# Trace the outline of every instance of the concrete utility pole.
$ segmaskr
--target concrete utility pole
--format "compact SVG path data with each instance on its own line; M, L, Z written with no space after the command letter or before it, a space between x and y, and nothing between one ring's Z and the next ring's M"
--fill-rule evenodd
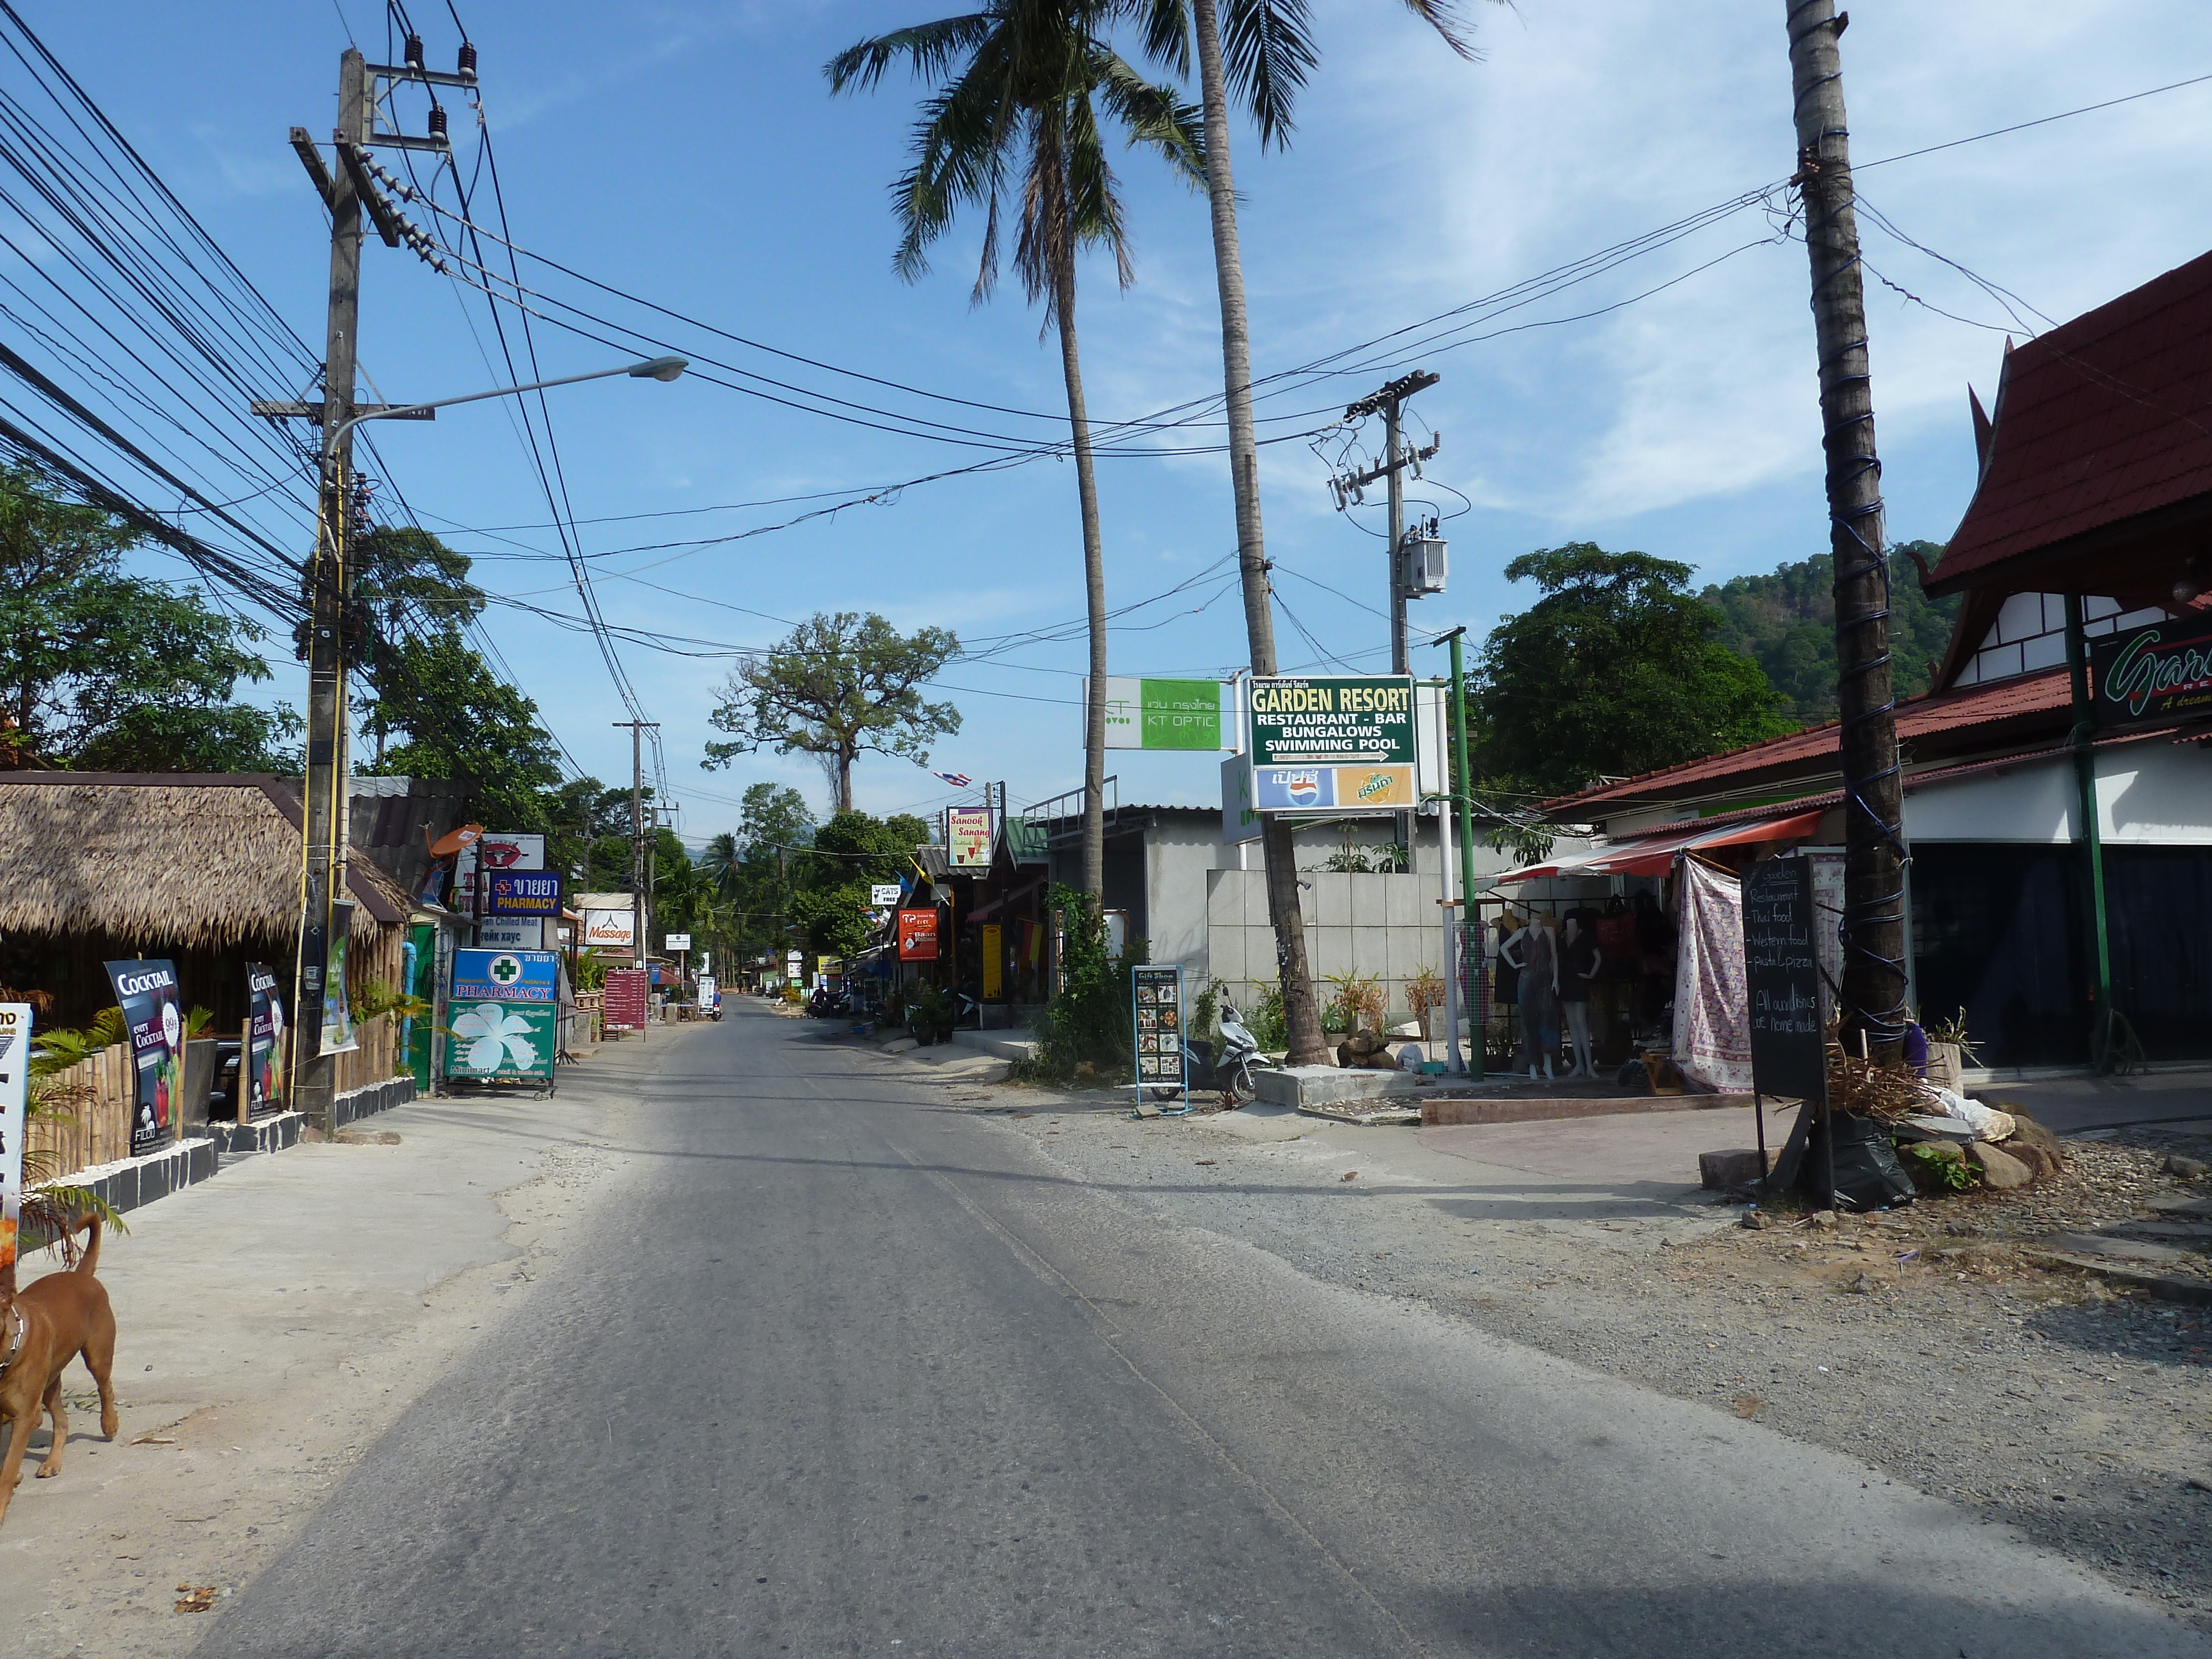
M349 594L348 483L354 410L362 208L350 169L342 167L328 177L325 196L331 215L322 425L335 438L322 446L318 541L309 572L308 698L303 810L304 870L300 954L295 971L292 1104L326 1133L333 1130L333 1062L320 1052L325 984L337 904L345 885L349 725L345 678L345 606ZM340 149L367 139L373 112L366 61L350 48L341 56L336 137Z
M1402 442L1402 407L1406 399L1438 383L1439 374L1415 370L1346 407L1346 420L1358 420L1379 411L1386 422L1386 454L1382 465L1351 477L1340 485L1340 500L1345 484L1355 489L1383 477L1388 481L1388 552L1393 674L1411 675L1404 512L1404 475L1407 469L1438 453L1442 438L1419 452L1407 452ZM1409 871L1413 866L1414 814L1409 811L1396 814L1396 841L1405 850Z
M1833 562L1845 845L1844 961L1839 1012L1846 1030L1859 1030L1877 1062L1897 1062L1906 1019L1905 845L1888 635L1889 592L1864 304L1838 40L1849 21L1830 0L1785 0L1798 149L1796 183L1802 191L1816 331Z
M632 866L634 966L643 967L646 955L646 846L642 793L641 736L643 729L659 729L659 723L635 720L611 723L617 727L626 726L633 731L633 855Z

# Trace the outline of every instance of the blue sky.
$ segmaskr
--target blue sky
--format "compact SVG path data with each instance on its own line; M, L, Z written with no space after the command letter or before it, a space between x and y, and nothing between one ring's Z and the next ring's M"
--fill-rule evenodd
M475 42L514 240L600 281L800 357L986 405L959 410L664 324L671 343L798 386L1036 443L1064 406L1056 355L1012 283L971 308L976 228L948 237L923 281L894 278L887 198L919 90L896 78L871 97L831 100L819 66L855 38L940 13L909 3L489 4L459 4ZM1257 371L1289 369L1426 319L1784 177L1795 163L1779 0L1688 7L1534 0L1479 10L1484 62L1467 64L1381 0L1316 0L1322 61L1289 150L1264 155L1242 127L1235 151ZM1451 514L1452 592L1414 608L1419 627L1486 629L1525 602L1498 574L1516 553L1576 538L1685 559L1714 580L1820 551L1826 541L1805 254L1756 207L1492 324L1546 324L1421 355L1444 378L1416 407L1444 441L1424 496ZM869 610L981 641L1080 621L1081 559L1072 465L1052 459L906 489L893 500L708 548L660 545L769 526L812 505L726 506L854 490L966 465L994 452L838 422L690 378L670 386L619 380L553 393L554 434L605 613L619 625L738 647L764 645L815 610ZM1893 537L1944 538L1972 490L1966 385L1992 392L2003 337L2067 318L2203 251L2212 83L1864 172L1861 191L1905 235L2019 296L2017 317L1951 266L1869 226L1869 264L1924 306L1876 284L1871 315L1876 406ZM381 57L385 17L366 0L275 7L18 0L27 20L282 313L319 343L327 240L286 136L294 123L326 135L347 28ZM2212 71L2212 11L2179 0L2033 3L1858 4L1844 45L1856 159L1866 162ZM1241 611L1221 564L1235 546L1225 466L1207 453L1101 461L1110 603L1125 605L1198 578L1113 636L1116 673L1223 674L1245 659ZM1117 295L1106 264L1086 264L1079 313L1093 420L1128 419L1220 392L1217 312L1203 202L1135 153L1120 161L1135 238L1137 284ZM538 477L507 411L483 405L379 434L391 477L430 528L483 560L478 574L505 599L574 610ZM1366 429L1271 445L1261 475L1281 600L1334 653L1364 667L1388 659L1381 609L1380 513L1337 514L1323 456L1380 439ZM946 672L965 723L934 764L1008 784L1018 805L1079 781L1079 634ZM505 380L481 298L372 239L364 252L362 362L393 400L465 392ZM732 826L744 785L775 777L825 805L821 774L802 757L763 755L712 774L697 765L728 659L628 646L621 655L663 744L688 840ZM505 605L489 622L506 659L578 764L611 782L628 775L622 710L590 641ZM1123 799L1218 799L1210 757L1116 756ZM1261 406L1276 433L1304 433L1385 376L1380 371L1311 384ZM905 763L867 758L855 777L863 807L930 811L950 792ZM549 376L607 365L623 352L539 325L539 362ZM416 0L433 65L452 64L455 28L436 0ZM542 270L525 281L634 324L641 313ZM1284 665L1317 659L1279 611ZM269 694L303 702L300 671L283 660ZM473 167L472 116L456 111L457 150ZM1191 426L1176 442L1218 443L1218 427Z

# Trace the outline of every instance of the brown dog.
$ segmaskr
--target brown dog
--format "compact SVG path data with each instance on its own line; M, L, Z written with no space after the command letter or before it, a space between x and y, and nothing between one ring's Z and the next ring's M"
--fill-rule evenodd
M62 1396L62 1375L70 1361L82 1354L99 1388L103 1436L112 1442L118 1430L118 1418L109 1379L117 1329L106 1292L95 1277L103 1230L98 1216L76 1224L89 1224L85 1254L73 1270L50 1273L17 1292L14 1306L21 1321L21 1345L0 1376L0 1424L8 1432L8 1448L0 1466L0 1521L4 1521L32 1433L43 1410L52 1420L51 1449L35 1472L40 1479L59 1474L68 1429ZM4 1354L11 1335L12 1318L0 1314L0 1354Z

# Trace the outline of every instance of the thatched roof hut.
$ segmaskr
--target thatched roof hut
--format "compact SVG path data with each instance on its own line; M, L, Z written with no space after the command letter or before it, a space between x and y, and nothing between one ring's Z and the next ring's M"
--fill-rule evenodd
M296 953L301 871L301 807L295 784L267 775L148 775L0 772L0 983L52 992L63 1024L80 1023L111 1000L101 965L106 959L142 956L176 959L188 1000L206 1004L228 1024L247 958L289 968ZM349 980L397 978L399 939L413 908L409 896L368 857L350 860L347 896L355 901Z

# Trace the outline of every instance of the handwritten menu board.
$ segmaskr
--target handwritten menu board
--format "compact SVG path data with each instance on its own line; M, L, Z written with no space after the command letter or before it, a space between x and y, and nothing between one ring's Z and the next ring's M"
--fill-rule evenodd
M1745 876L1742 884L1742 911L1753 1088L1761 1095L1820 1101L1825 1097L1826 1067L1812 863L1801 857L1759 862Z
M1157 1087L1188 1092L1183 1042L1182 969L1181 966L1139 966L1131 970L1135 1038L1137 1082L1140 1088Z

